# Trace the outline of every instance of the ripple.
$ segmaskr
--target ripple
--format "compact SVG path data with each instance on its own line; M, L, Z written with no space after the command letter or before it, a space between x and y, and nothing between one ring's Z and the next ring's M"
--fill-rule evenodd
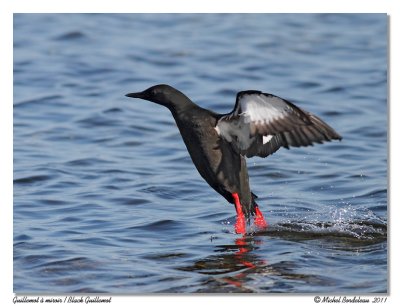
M326 93L342 93L348 90L345 87L341 86L334 86L329 88L328 88L321 91L321 92Z
M145 198L140 198L128 197L124 198L120 197L121 198L116 198L112 200L116 202L116 203L120 203L121 205L132 206L145 204L149 204L152 202Z
M68 32L56 37L55 40L63 41L76 40L81 40L86 38L86 36L83 32L79 31L71 31L69 32Z
M109 118L100 114L95 114L97 115L92 115L86 118L78 120L77 123L81 126L85 128L99 127L110 126L114 126L118 124L118 120L112 119Z
M103 111L103 113L118 113L123 112L123 109L116 107L112 107L114 108L110 108Z
M55 176L45 175L35 175L33 176L25 177L13 180L14 184L32 184L49 180L50 180Z
M174 190L170 187L155 186L151 186L140 190L138 190L145 193L149 193L155 195L156 195L160 198L165 199L172 199L176 198L177 194L177 191Z
M23 234L21 235L17 235L19 236L14 237L14 242L28 241L33 239L31 238L33 237Z
M64 98L60 95L49 95L38 98L25 100L24 100L20 102L14 103L14 108L20 108L22 107L35 105L42 104L54 103L54 100L58 100Z
M83 159L78 159L66 162L65 165L75 167L82 167L82 166L86 167L98 164L106 164L113 163L109 161L96 158L81 158Z
M191 256L186 253L162 253L162 252L160 253L147 255L143 256L144 259L148 259L158 261L174 261L172 260L183 258L187 258Z
M136 226L129 228L138 230L139 229L154 232L170 231L174 231L175 229L180 228L184 224L179 221L166 219L165 220L161 220L151 223L144 225Z
M301 88L308 89L316 88L322 86L322 84L318 82L306 81L298 81L300 82L296 82L295 86L297 86Z
M72 258L47 262L38 266L41 267L40 272L48 274L59 274L63 272L80 271L85 271L98 270L98 263L85 257L75 257Z

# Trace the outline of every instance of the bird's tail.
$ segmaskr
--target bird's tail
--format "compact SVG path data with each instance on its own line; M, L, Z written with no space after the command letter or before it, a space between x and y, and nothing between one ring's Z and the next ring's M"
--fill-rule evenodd
M249 221L251 217L255 215L256 213L256 207L258 207L258 205L255 200L258 198L254 193L251 193L251 198L247 201L246 201L242 198L240 202L244 214L247 220Z

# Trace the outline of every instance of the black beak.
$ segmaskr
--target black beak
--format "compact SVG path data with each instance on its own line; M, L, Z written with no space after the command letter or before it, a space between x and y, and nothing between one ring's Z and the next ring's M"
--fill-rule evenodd
M141 99L145 98L145 94L144 96L143 92L138 92L136 93L129 93L125 95L126 97L135 98L143 98Z

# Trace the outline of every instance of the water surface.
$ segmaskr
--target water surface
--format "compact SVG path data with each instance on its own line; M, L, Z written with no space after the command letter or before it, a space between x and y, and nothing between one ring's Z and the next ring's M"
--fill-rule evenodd
M14 292L21 293L105 292L109 293L200 292L363 293L387 292L387 16L383 14L273 14L92 14L14 14ZM270 225L266 231L259 232L252 225L244 238L234 233L235 209L202 180L194 167L168 110L154 104L124 97L127 92L140 91L157 83L167 83L179 89L200 105L218 112L228 112L233 108L236 91L254 89L276 94L323 118L343 136L343 141L305 148L282 149L266 159L254 158L248 160L252 188Z

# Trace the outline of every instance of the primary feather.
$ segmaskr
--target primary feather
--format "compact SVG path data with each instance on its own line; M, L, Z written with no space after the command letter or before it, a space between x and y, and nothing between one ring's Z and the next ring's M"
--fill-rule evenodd
M341 136L336 133L331 127L316 116L310 113L304 111L290 102L274 95L257 91L243 91L238 93L234 110L219 119L215 128L220 137L229 142L241 155L249 157L256 156L265 157L275 152L281 147L289 148L291 146L296 147L313 145L313 143L320 143L334 139L341 139Z

